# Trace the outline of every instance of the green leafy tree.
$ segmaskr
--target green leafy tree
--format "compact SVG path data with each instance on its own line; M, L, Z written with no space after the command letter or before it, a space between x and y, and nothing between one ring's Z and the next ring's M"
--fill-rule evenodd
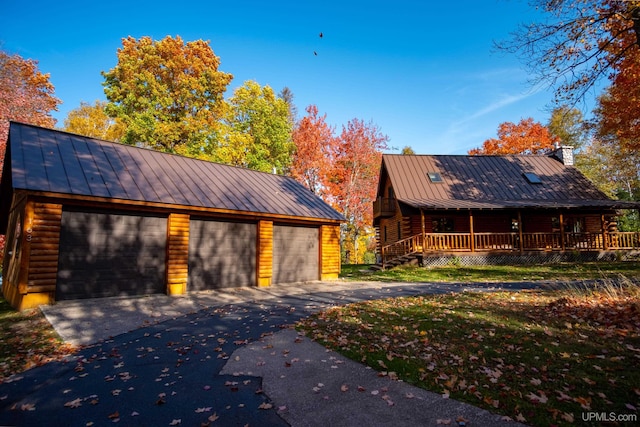
M119 142L122 138L125 132L125 128L123 124L120 120L109 117L106 113L105 108L108 103L100 101L95 101L94 106L82 101L80 107L70 111L64 121L64 125L63 130L73 133L105 140Z
M588 137L588 130L580 109L563 106L554 109L551 114L547 127L551 134L559 139L559 144L573 146L577 153L587 143Z
M611 148L611 143L603 139L594 138L584 149L575 156L576 167L602 191L613 198L623 200L638 200L640 196L640 152L624 148L620 150ZM640 231L640 221L638 217L638 211L630 210L623 210L618 217L618 228L622 231Z
M283 98L277 97L271 87L267 86L262 87L254 81L248 81L235 90L233 96L228 100L229 108L226 122L227 128L224 138L219 144L213 156L215 160L266 172L288 173L295 146L292 141L292 124L290 120L290 114L289 105Z
M294 127L297 120L298 112L297 107L294 102L294 95L292 91L288 87L284 87L278 95L278 97L284 100L288 104L289 110L289 118L292 125Z
M412 147L408 146L406 146L402 148L401 153L403 155L414 155L416 154Z
M103 84L108 103L106 110L108 114L121 120L127 128L122 140L126 144L142 144L161 151L175 152L178 147L193 155L206 155L209 148L219 137L221 121L226 112L224 92L234 76L219 70L220 60L214 53L207 41L200 40L184 43L180 37L168 36L156 42L149 37L137 39L130 37L123 39L122 46L117 53L119 63L109 71L101 73L105 80Z

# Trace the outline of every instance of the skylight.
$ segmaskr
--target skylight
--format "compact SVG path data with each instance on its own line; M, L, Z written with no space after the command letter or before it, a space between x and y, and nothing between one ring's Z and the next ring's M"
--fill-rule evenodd
M443 182L440 173L436 172L427 172L427 174L429 178L432 183L439 183Z
M526 172L522 174L525 175L523 176L527 179L529 183L534 184L542 184L542 182L540 178L537 174L530 172Z

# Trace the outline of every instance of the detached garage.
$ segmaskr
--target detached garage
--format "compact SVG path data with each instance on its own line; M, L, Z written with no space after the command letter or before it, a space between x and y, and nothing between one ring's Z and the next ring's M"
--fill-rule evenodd
M233 287L264 286L281 283L334 279L340 271L339 228L342 216L292 178L197 160L18 123L11 123L0 187L0 232L7 236L3 264L3 294L14 307L22 309L59 300L164 293L171 295Z
M166 217L117 212L89 212L62 209L56 294L56 300L74 299L123 295L140 295L164 292L166 241Z
M281 225L275 225L273 237L273 283L285 283L300 280L304 281L313 280L313 277L317 277L319 269L319 243L318 228L310 227L300 227Z
M191 219L190 223L189 258L189 275L187 287L191 290L205 290L221 288L253 286L256 282L256 250L257 224L254 223Z

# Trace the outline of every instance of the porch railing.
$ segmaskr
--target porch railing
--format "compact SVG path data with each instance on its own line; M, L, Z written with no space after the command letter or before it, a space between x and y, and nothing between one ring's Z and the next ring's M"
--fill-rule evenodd
M373 203L373 214L376 218L381 216L385 217L392 216L396 214L396 198L388 198L378 197Z
M617 232L601 233L597 232L569 233L549 233L537 232L535 233L474 233L471 240L471 233L429 233L425 235L425 251L470 251L549 250L593 250L640 249L640 232Z
M395 242L394 243L381 248L381 261L383 265L390 260L398 258L408 254L421 252L423 251L422 240L422 235L415 235L408 238Z
M566 233L526 233L458 233L428 233L424 235L424 246L422 234L412 236L381 248L382 263L413 253L424 252L475 252L506 251L550 251L573 250L583 251L600 250L640 250L640 232Z

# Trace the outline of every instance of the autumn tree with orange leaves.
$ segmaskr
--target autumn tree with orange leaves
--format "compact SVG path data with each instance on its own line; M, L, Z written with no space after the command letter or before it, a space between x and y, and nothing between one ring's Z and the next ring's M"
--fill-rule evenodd
M56 111L61 101L54 96L54 88L49 79L49 74L44 74L39 71L37 61L23 58L18 55L0 51L0 144L2 152L0 158L4 158L5 143L7 139L10 121L17 121L44 127L54 128L56 121L51 115L51 111Z
M485 141L481 148L476 148L468 151L468 155L502 155L513 154L532 155L549 153L554 148L554 144L560 141L558 137L551 135L548 128L537 122L534 122L533 118L522 119L519 123L505 122L499 125L497 134L498 138L492 138Z
M343 214L347 221L342 227L341 233L342 247L347 255L347 262L362 262L362 251L360 247L370 233L372 218L372 203L375 198L380 165L383 150L387 148L388 137L382 134L376 125L355 118L342 127L341 135L336 136L333 128L326 121L326 115L320 115L315 105L311 105L306 108L307 115L299 120L293 132L293 140L296 146L291 168L292 176Z
M597 110L598 119L596 132L600 135L607 135L609 141L613 142L626 150L640 150L640 50L623 61L613 83L599 99Z
M353 254L358 255L359 237L363 235L372 222L372 204L375 198L382 154L382 150L387 148L388 137L382 134L378 128L372 123L366 123L357 119L353 119L343 126L342 133L337 139L333 163L327 184L331 204L344 215L347 221L344 226L343 241L346 248L353 247Z
M30 59L25 59L18 55L0 51L0 177L2 172L10 121L14 121L52 128L56 122L50 113L56 110L61 101L54 96L54 88L49 79L49 74L42 74L38 68L38 62ZM4 254L4 236L0 236L0 257Z
M292 134L292 138L296 148L292 158L291 175L315 194L321 196L326 196L328 177L332 163L336 141L333 128L326 123L326 114L320 116L316 105L311 105L306 108L307 115L299 121Z

